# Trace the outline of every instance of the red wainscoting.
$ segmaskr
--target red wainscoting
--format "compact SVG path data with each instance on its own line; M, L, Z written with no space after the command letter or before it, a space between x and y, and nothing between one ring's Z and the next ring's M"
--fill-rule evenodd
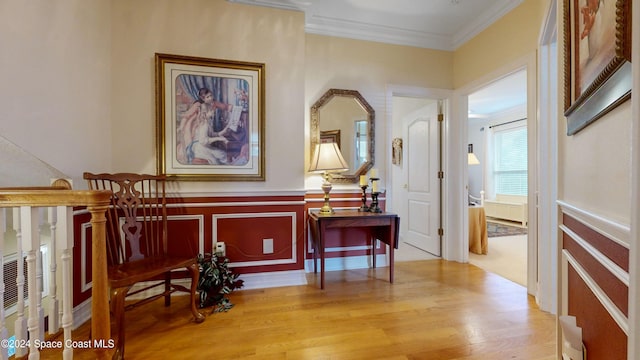
M627 358L627 336L625 330L628 313L628 285L619 277L626 272L628 280L629 258L629 249L615 239L608 237L605 231L596 231L597 226L588 223L588 218L580 220L566 213L562 217L563 237L563 263L566 268L563 281L567 289L566 299L563 299L564 307L562 315L576 316L577 325L583 329L583 340L587 353L587 358L600 359L621 360Z
M370 255L369 245L366 240L368 235L367 230L356 228L350 229L337 229L328 232L326 239L326 249L325 255L326 259L343 257L362 256ZM343 192L330 193L330 206L336 210L343 209L358 209L362 204L361 195L361 191ZM319 210L323 204L323 193L308 193L306 197L306 214L311 210ZM307 235L306 259L313 259L313 254L309 238ZM385 210L385 197L383 192L379 198L380 208ZM386 254L386 246L379 246L376 250L376 254ZM367 200L367 204L371 203L370 195ZM307 223L305 217L305 229Z
M192 254L211 252L215 242L225 242L227 254L236 273L243 274L295 270L304 270L305 236L305 195L303 191L296 194L212 196L175 197L168 200L168 236L181 240L171 245L170 251ZM89 214L82 208L75 212L74 220L75 232L74 263L74 307L90 298L91 266L91 230L89 222ZM263 255L263 239L273 239L273 253Z
M211 252L215 242L224 242L234 271L241 274L262 273L305 269L305 259L312 259L307 232L307 212L311 209L319 209L322 205L323 193L307 193L301 191L270 195L178 196L169 199L168 228L169 236L179 238L180 242L171 244L170 251L195 255L199 253ZM88 213L83 209L76 209L74 217L75 234L74 261L74 307L91 297L91 231ZM369 254L365 231L358 229L343 230L329 236L327 258L364 256ZM361 192L353 190L331 193L331 205L335 208L359 208L361 204ZM273 239L273 253L263 254L263 239ZM375 254L385 254L386 248L380 245ZM384 209L384 197L381 193L380 207Z

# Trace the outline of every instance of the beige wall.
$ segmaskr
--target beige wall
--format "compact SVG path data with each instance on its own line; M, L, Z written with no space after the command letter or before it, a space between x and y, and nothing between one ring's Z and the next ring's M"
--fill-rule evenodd
M375 124L375 167L380 169L380 177L385 178L385 166L390 147L386 130L391 119L385 119L386 97L387 85L398 85L428 88L453 89L453 52L433 50L308 34L306 38L305 73L306 141L305 149L306 157L304 161L306 170L309 163L309 108L330 88L357 90L375 110L376 119ZM320 181L319 176L308 176L307 187L311 189L319 188Z
M575 206L623 224L630 224L630 208L631 135L631 102L627 101L603 118L596 121L578 133L572 136L560 135L559 151L560 186L559 191L561 199ZM563 126L567 123L563 118Z
M482 76L513 62L536 51L540 29L547 11L549 0L525 0L522 4L507 14L469 41L458 48L454 54L454 64L453 71L455 88L459 88Z
M631 120L630 105L628 102L572 137L566 136L566 119L559 113L559 155L558 164L559 198L608 218L628 223L630 215L630 138ZM454 52L454 87L459 88L537 50L540 32L548 10L550 0L525 0L522 4ZM562 60L563 44L561 34L558 40L560 74L562 78ZM558 10L558 29L562 29L562 9ZM563 87L560 92L562 97Z
M80 186L82 171L155 171L155 128L153 53L158 52L260 62L267 63L266 100L266 130L267 181L263 183L215 183L216 191L251 189L303 189L308 163L308 108L328 89L333 87L359 90L376 111L376 166L382 168L388 156L385 112L386 86L390 84L449 89L462 85L530 52L537 47L538 30L546 12L546 1L528 0L454 53L304 34L304 17L301 13L232 4L222 0L186 0L90 1L75 0L30 2L5 0L0 11L0 38L5 56L0 57L0 75L4 83L0 90L3 111L0 115L0 132L11 141L72 177ZM624 106L572 137L560 136L560 198L585 205L613 218L626 220L629 216L630 112L628 105ZM212 187L208 183L190 183L182 186L187 191L204 191ZM590 154L588 164L580 154Z
M559 172L558 177L558 198L583 210L625 225L631 224L631 132L632 127L631 110L631 101L627 101L600 119L591 124L573 136L566 136L566 119L560 114L559 139L558 150L559 154L558 165ZM563 38L559 37L559 64L563 64ZM562 29L562 17L559 17L558 29ZM560 71L560 86L563 82L561 66ZM564 108L562 98L559 107ZM558 1L561 8L563 1ZM562 87L561 95L565 89Z
M18 146L73 178L76 184L82 184L82 171L91 167L98 169L108 169L111 165L111 83L110 44L111 0L22 1L18 0L1 0L0 5L0 80L0 133ZM11 169L4 168L8 164L0 164L0 174Z
M169 0L100 0L92 1L70 0L29 2L6 0L0 13L1 38L6 56L0 58L3 81L13 86L1 86L3 110L0 125L3 135L43 160L73 177L77 186L83 186L82 171L118 171L155 172L155 131L154 52L266 63L266 182L215 183L215 191L303 189L309 155L308 142L308 107L331 87L359 90L377 111L376 157L380 166L385 162L385 94L387 84L449 89L453 88L453 54L448 52L304 34L304 14L297 12L234 4L223 0L186 0L178 2ZM211 190L211 183L182 183L182 190L197 192Z
M0 130L9 140L74 178L76 186L83 187L82 171L114 171L155 172L155 119L154 56L155 52L266 63L266 181L257 183L216 183L215 191L258 189L303 189L304 109L304 19L303 13L232 4L224 0L137 0L85 0L33 1L3 0L0 9L0 38L5 56L0 57L0 77L4 80L0 95L3 111L0 115ZM209 191L212 184L193 182L181 184L183 191Z
M186 182L181 184L181 190L199 192L209 191L282 190L303 189L303 173L304 123L304 17L302 13L235 4L222 0L113 0L112 84L113 168L118 171L155 172L155 137L154 52L253 62L266 63L266 139L266 182L226 182L222 183ZM135 149L130 149L128 144L135 144Z

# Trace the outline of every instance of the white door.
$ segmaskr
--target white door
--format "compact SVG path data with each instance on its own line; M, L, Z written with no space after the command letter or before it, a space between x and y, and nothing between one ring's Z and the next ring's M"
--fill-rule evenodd
M402 173L403 186L402 203L399 211L401 218L400 238L406 243L437 256L441 256L441 238L438 232L440 225L440 181L438 174L440 168L439 151L439 142L440 124L438 120L439 104L435 102L403 118L403 157L407 166L403 166Z

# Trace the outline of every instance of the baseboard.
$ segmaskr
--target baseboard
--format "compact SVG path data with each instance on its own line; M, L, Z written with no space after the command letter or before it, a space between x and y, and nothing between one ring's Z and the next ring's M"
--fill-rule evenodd
M486 216L486 221L489 222L500 224L517 227L523 228L527 228L529 226L523 226L521 222L514 221L501 219Z
M76 329L83 324L91 319L92 311L92 304L91 297L77 306L73 308L73 321L72 330Z
M258 289L265 288L288 286L294 286L307 285L305 273L303 270L295 270L291 271L284 271L263 273L245 274L240 275L238 278L244 281L243 286L240 290Z
M333 258L325 258L325 271L336 271L354 269L359 269L372 267L372 258L368 254L363 256L356 256ZM385 254L376 255L376 267L384 267L388 266L387 258ZM305 262L305 270L308 272L313 272L313 259L307 259ZM320 263L318 260L318 270L319 272Z

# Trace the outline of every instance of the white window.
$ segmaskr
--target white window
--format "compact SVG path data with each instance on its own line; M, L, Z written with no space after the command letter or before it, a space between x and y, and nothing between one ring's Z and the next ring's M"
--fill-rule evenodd
M516 127L501 129L494 129L493 136L493 163L492 179L494 194L523 195L527 195L528 191L527 184L527 129L525 125Z
M355 122L355 132L354 130L355 137L354 141L355 145L355 149L353 162L353 169L358 169L362 164L368 160L368 120L359 120Z

